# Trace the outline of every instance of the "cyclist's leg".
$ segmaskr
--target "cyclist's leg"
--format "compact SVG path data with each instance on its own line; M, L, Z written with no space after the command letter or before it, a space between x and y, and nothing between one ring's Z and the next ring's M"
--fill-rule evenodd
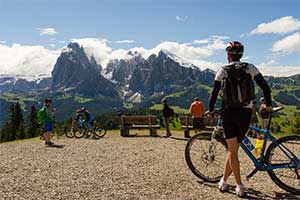
M233 138L227 139L226 140L228 147L228 153L225 165L224 174L224 178L222 179L226 182L228 177L232 171L233 173L237 184L240 185L242 184L241 180L240 171L240 165L238 155L239 144L236 137Z
M231 170L234 174L237 185L241 185L240 167L239 162L238 156L239 144L241 142L245 135L248 129L250 123L251 115L251 109L242 109L240 110L232 111L228 111L223 113L223 120L222 124L224 129L226 141L228 146L228 152L227 157L224 168L224 175L223 180L226 182L227 179L231 172Z

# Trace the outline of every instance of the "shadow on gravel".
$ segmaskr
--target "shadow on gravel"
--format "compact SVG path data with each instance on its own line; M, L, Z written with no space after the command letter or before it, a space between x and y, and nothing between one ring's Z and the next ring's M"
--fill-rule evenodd
M65 146L66 145L62 145L54 144L55 145L50 145L45 147L52 148L64 148Z
M300 198L300 196L294 195L289 193L285 193L275 192L275 199L288 200L299 200Z
M131 137L135 137L148 138L165 138L162 136L158 136L160 135L155 136L145 135L140 135L136 134Z
M170 139L179 140L184 141L188 141L190 139L186 138L182 138L171 136Z
M247 194L243 199L253 199L257 200L272 199L298 199L300 198L295 198L297 197L288 193L278 193L277 192L275 198L261 192L250 188L249 188L246 190ZM218 190L218 187L216 183L210 183L201 181L197 181L199 184L204 185L209 187L214 188ZM235 193L235 186L231 185L230 184L229 191L225 193L228 193L233 195L237 195ZM281 195L282 194L282 197Z

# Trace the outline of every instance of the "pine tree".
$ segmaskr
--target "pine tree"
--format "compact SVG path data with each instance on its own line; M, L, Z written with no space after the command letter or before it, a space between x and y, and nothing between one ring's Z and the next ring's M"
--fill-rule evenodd
M0 140L1 142L10 141L11 139L11 133L12 127L10 123L8 122L6 122L1 131L1 136Z
M26 137L29 138L31 138L37 136L39 132L39 126L37 110L36 110L35 106L31 106L29 115L28 116L28 126L27 133Z
M23 122L22 121L19 125L17 132L17 139L25 139L25 127Z
M15 140L16 138L16 134L18 126L17 125L16 114L15 110L15 106L13 103L10 108L10 114L11 112L9 126L8 126L9 128L7 130L6 134L8 134L7 139L8 141Z
M10 130L8 134L10 135L9 138L9 140L22 139L25 137L24 134L24 130L20 130L19 132L19 128L24 129L24 124L24 120L21 107L18 101L16 104L12 104L10 108L11 115L10 118L10 123L9 121L10 126ZM22 123L23 125L21 125Z

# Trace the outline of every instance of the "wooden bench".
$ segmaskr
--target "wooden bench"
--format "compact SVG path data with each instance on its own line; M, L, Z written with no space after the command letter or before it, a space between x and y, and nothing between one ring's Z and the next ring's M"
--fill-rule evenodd
M186 137L190 137L190 130L194 130L193 124L193 120L192 116L188 115L183 115L179 116L179 117L182 130L183 128L184 130L184 136ZM203 128L204 126L203 130L210 131L212 131L214 126L216 126L218 117L211 118L213 119L209 119L206 117L204 117L202 118Z
M152 115L146 116L128 116L122 115L124 116L117 117L117 122L120 126L120 130L121 136L126 137L130 136L129 134L129 130L132 129L149 129L150 133L150 136L155 137L157 136L157 129L161 128L159 127L161 126L157 124L157 116Z

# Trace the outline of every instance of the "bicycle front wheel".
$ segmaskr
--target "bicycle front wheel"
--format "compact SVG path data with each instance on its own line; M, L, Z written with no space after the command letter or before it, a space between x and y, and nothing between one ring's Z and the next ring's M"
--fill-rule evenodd
M71 138L73 138L75 136L74 133L74 128L71 128L71 130L67 130L65 133L66 137Z
M85 129L83 128L77 128L73 129L74 134L76 138L82 138L85 134Z
M287 165L287 167L274 169L272 170L267 170L270 177L274 182L276 184L283 189L291 193L299 195L300 193L300 136L296 135L289 135L291 136L286 136L279 139L271 144L268 148L266 154L266 161L269 166L282 166Z
M225 158L226 158L227 150L225 139L212 139L212 132L203 132L193 136L188 142L185 149L185 158L188 166L194 175L201 179L205 181L214 183L219 181L223 175L223 166Z
M99 125L97 125L94 130L94 133L97 138L100 138L105 136L106 134L106 129L103 127Z

